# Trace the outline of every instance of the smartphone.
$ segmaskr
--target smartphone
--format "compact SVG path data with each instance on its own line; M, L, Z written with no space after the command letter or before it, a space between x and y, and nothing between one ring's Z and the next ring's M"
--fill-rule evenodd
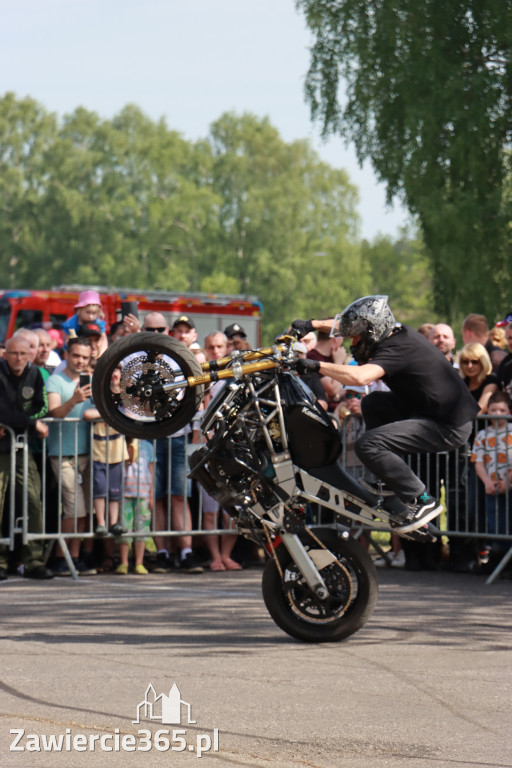
M87 373L80 373L79 380L80 389L91 384L91 375Z
M138 318L138 301L121 301L121 314L123 318L129 314L133 315Z

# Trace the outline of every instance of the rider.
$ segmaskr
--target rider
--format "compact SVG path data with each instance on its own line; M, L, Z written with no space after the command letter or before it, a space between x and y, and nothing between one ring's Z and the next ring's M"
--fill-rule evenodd
M356 452L361 461L403 501L397 530L405 533L420 528L441 513L442 505L427 492L425 485L414 473L404 458L409 453L448 451L461 446L468 440L478 407L458 373L429 341L415 330L396 321L387 302L388 296L375 295L359 298L333 319L321 320L294 320L291 328L303 335L313 330L328 331L352 338L351 353L358 366L306 360L298 360L297 372L315 371L338 380L345 386L365 386L381 378L391 391L374 391L362 399L362 411L367 431L356 441Z

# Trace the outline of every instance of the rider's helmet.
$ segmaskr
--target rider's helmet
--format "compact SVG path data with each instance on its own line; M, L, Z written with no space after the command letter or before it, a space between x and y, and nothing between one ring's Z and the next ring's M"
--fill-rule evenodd
M339 316L339 334L345 337L351 337L357 334L361 337L357 343L351 347L350 351L357 363L367 363L376 345L390 334L393 329L400 327L400 323L396 321L388 304L388 295L374 295L360 298L348 306Z

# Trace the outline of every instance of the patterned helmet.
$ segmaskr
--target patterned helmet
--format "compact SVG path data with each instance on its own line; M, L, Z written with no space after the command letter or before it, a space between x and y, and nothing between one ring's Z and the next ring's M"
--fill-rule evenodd
M367 363L376 345L390 334L391 330L401 326L396 321L387 302L389 296L381 295L375 295L360 298L348 306L339 316L339 334L345 337L362 336L356 345L351 347L351 352L357 363Z

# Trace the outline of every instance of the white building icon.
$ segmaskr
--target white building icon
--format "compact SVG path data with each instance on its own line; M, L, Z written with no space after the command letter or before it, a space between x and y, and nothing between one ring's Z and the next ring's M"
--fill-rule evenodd
M141 713L145 719L161 721L164 724L181 724L181 714L182 706L187 710L187 720L189 724L197 722L191 719L191 705L181 699L181 694L175 682L167 695L163 694L157 695L151 682L146 690L144 700L137 705L137 719L132 723L136 724L140 723Z

